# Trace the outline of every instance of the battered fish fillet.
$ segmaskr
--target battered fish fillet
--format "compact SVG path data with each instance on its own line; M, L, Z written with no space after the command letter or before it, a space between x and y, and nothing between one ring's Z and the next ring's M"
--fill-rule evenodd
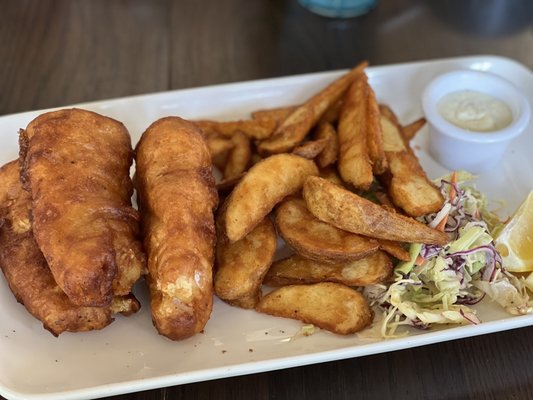
M34 236L59 286L74 304L82 306L109 306L115 295L128 295L145 267L145 259L139 239L139 214L131 205L132 185L129 174L133 154L129 135L125 127L119 122L92 112L78 109L67 109L43 114L31 122L26 129L20 132L21 177L25 188L31 192Z
M211 314L213 293L212 270L214 259L215 229L213 212L218 202L209 150L198 128L189 122L177 117L168 117L154 122L144 133L136 149L136 186L139 197L145 248L148 256L148 283L150 291L152 318L155 326L159 333L173 340L183 339L202 331Z
M31 199L29 193L23 190L19 178L19 165L17 160L0 167L0 266L5 276L11 290L19 302L23 304L32 315L43 323L44 328L56 336L64 332L77 332L101 329L113 321L112 315L117 312L128 314L138 311L140 306L137 300L132 295L115 298L111 307L82 307L73 305L65 294L56 284L47 264L34 239L31 227L30 219Z

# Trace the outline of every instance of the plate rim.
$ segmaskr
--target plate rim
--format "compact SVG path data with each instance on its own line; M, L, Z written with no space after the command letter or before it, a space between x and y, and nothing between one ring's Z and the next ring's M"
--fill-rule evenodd
M376 343L354 345L311 353L315 357L310 359L308 354L303 354L220 366L215 368L191 371L186 373L172 373L153 377L130 380L76 389L43 393L30 393L12 389L5 385L0 376L0 395L10 399L78 399L110 396L190 383L251 374L319 363L384 353L469 337L515 329L533 325L533 314L522 316L511 316L493 321L485 322L475 326L458 326L410 337L414 340L397 339L385 340L378 342L384 349L375 349L368 352L368 347L376 346ZM176 94L184 95L201 93L203 91L222 90L243 87L260 87L276 84L282 84L290 81L331 77L342 74L346 69L323 71L244 81L223 83L212 85L141 94L79 103L63 106L8 114L0 116L0 124L7 120L63 108L78 107L82 108L114 105L123 102L143 102L156 98L170 97ZM399 68L409 68L417 66L446 63L468 63L486 61L497 63L507 63L528 73L531 79L533 75L530 69L518 61L498 55L472 55L463 57L451 57L369 66L368 70L370 78L375 75Z

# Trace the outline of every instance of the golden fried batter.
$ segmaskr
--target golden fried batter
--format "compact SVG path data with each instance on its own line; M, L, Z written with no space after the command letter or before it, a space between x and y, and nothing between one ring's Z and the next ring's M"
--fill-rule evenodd
M0 266L5 276L11 290L19 302L23 304L32 315L43 322L43 326L56 336L63 332L79 332L103 328L113 321L112 314L118 312L129 314L135 312L139 309L139 303L132 295L117 298L113 300L113 306L104 308L92 307L82 307L73 305L65 294L56 284L47 264L34 239L31 228L30 217L31 199L29 193L23 190L19 180L19 168L18 161L13 161L0 168L0 214L2 219L0 225Z
M151 298L152 319L159 333L173 340L183 339L203 330L211 314L213 293L212 272L214 257L215 231L213 211L218 201L209 150L200 130L193 124L177 117L169 117L154 122L144 133L136 149L136 185L139 197L145 246L148 257L148 281Z
M127 295L143 270L145 262L138 236L138 213L131 206L132 185L128 174L132 160L132 152L129 134L123 125L117 121L92 112L78 109L68 109L43 114L32 121L20 135L21 175L25 188L31 192L34 236L47 261L57 283L74 304L85 306L103 306L110 305L114 295Z

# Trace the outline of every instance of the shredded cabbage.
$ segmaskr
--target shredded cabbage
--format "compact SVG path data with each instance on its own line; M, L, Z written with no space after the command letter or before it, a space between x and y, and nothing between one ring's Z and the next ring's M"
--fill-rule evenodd
M410 249L410 260L398 264L395 268L394 281L390 286L376 285L365 288L365 294L372 304L378 306L384 313L381 329L382 337L395 337L397 328L403 325L426 329L435 324L476 324L480 322L475 310L468 306L481 301L486 295L512 314L525 314L533 311L533 304L526 290L525 281L507 272L502 266L501 257L494 245L494 232L501 229L502 224L498 217L487 209L487 200L477 189L463 184L474 177L466 172L458 172L454 180L449 177L444 177L437 182L445 199L445 203L440 211L423 217L419 220L434 228L447 219L443 229L450 237L449 243L444 246L420 244L411 244Z

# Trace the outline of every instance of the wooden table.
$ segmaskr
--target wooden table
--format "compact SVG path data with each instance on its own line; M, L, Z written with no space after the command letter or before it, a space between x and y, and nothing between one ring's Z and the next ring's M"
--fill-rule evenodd
M190 87L351 67L365 58L375 65L444 57L478 54L494 54L513 58L533 69L532 3L528 0L496 1L462 1L382 0L376 9L362 17L344 20L321 18L301 8L295 0L199 0L195 1L145 0L22 0L14 1L0 0L0 115L94 100ZM370 398L443 399L448 398L533 399L533 340L533 327L521 329L378 355L161 389L120 396L116 399L343 399Z

